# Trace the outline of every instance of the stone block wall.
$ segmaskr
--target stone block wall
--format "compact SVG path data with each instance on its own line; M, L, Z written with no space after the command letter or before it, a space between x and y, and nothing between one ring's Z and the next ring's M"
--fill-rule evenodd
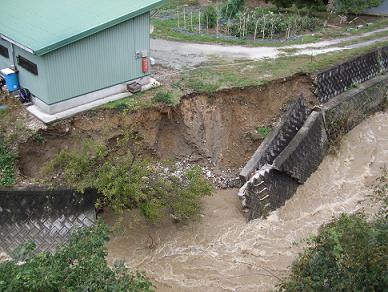
M278 126L268 135L240 173L240 178L242 182L246 182L256 171L266 164L272 164L275 158L282 152L302 126L307 119L309 111L304 103L303 98L300 98L291 104L285 114L281 118Z
M368 116L373 113L383 109L386 100L388 95L388 75L381 75L358 86L358 88L353 89L333 99L324 105L323 109L325 113L325 118L329 137L340 128L343 131L348 131L358 124Z
M45 188L12 188L12 189L0 189L0 252L4 252L10 254L20 245L28 241L34 242L37 247L37 252L44 251L50 251L54 249L59 245L65 242L71 233L78 228L89 227L95 224L96 220L95 204L97 197L96 191L88 190L84 194L80 194L68 189L52 190Z
M388 46L387 46L383 48L382 47L381 54L381 60L384 71L387 71L388 69Z
M260 169L244 186L240 191L239 195L243 206L247 214L247 219L252 220L261 217L267 216L269 212L283 205L287 199L288 199L294 194L297 189L298 185L297 181L293 179L289 176L283 173L278 171L271 166L267 164Z
M321 103L327 102L331 98L340 94L351 88L353 86L366 81L376 76L381 72L388 70L388 54L388 46L371 52L339 65L319 73L314 76L315 94Z
M298 185L302 184L316 171L327 152L328 144L331 134L331 127L342 123L345 117L346 124L344 128L347 132L372 113L382 109L388 98L388 75L382 75L368 81L353 89L334 98L322 107L313 110L300 129L294 133L279 153L265 164L258 169L246 180L246 171L240 175L244 184L238 193L244 209L247 214L248 221L254 219L265 216L271 211L281 206L296 192ZM261 161L258 157L265 157L262 153L269 153L271 145L277 145L280 136L275 134L281 130L276 128L267 142L262 144L254 155L255 161ZM282 122L280 126L288 123Z
M275 160L273 164L274 168L281 172L285 173L302 184L309 178L311 174L317 170L323 158L326 154L328 142L323 116L320 111L313 111L304 125L285 149Z

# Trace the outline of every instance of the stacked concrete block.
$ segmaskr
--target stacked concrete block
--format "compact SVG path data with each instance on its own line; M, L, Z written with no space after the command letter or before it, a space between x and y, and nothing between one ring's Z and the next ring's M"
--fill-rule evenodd
M384 47L383 47L381 51L381 62L383 69L383 71L387 71L388 69L388 46Z
M270 212L281 206L294 194L297 189L298 185L297 181L285 174L278 171L269 165L264 165L240 190L239 195L244 209L247 214L247 219L252 220L258 218L267 216Z
M331 100L322 108L318 111L313 111L306 120L301 112L302 102L298 101L283 118L280 124L264 142L241 174L241 178L246 181L239 193L243 206L249 220L265 216L271 211L281 206L296 192L298 185L303 184L319 166L327 151L332 126L340 125L344 119L346 124L343 130L348 131L372 113L382 109L388 97L388 76L382 75L364 83L357 88L351 90ZM303 126L294 126L303 121Z
M322 113L314 110L298 132L294 135L289 143L275 158L272 164L266 164L259 169L244 185L240 190L239 195L244 209L248 215L248 220L266 216L269 212L283 205L296 191L298 186L306 181L310 176L318 167L326 153L328 142Z
M323 108L325 114L325 118L328 130L329 139L331 134L337 130L335 129L341 126L342 130L348 131L365 119L366 116L383 109L388 93L388 75L381 75L358 86L358 88L353 89L330 101Z
M381 70L380 60L379 59L380 51L376 50L335 67L317 74L314 78L315 90L314 92L320 102L325 103L331 98L340 94L355 85L366 81L376 76Z
M247 182L254 173L266 164L272 164L276 157L283 151L305 122L308 116L308 110L304 103L303 98L300 98L291 104L286 112L282 117L279 124L265 139L252 157L245 166L240 173L240 178L243 183Z
M311 174L317 170L323 158L326 154L328 142L323 116L321 112L315 111L310 115L302 128L298 132L288 146L284 150L275 160L272 166L279 171L287 174L302 184L311 176Z
M92 190L88 190L83 194L75 193L74 191L65 189L52 191L44 188L34 188L32 189L8 189L0 190L0 251L10 254L20 245L29 241L34 242L37 248L35 252L48 251L53 250L67 240L71 233L80 228L90 227L96 223L96 214L94 206L97 198L96 192Z

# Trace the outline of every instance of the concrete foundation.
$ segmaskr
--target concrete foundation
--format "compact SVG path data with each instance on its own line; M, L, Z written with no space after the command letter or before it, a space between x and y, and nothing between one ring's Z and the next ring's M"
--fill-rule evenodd
M136 82L141 85L141 91L143 91L160 86L160 83L150 77L146 77L141 79L140 79L117 85L90 93L70 99L65 101L50 105L45 103L36 97L32 97L33 104L26 109L36 117L45 123L50 123L62 119L70 117L78 113L89 110L107 103L133 95L127 91L127 85Z

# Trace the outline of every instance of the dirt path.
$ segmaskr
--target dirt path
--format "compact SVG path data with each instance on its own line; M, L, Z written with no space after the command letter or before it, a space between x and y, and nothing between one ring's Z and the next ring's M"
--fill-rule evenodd
M203 44L180 42L157 39L151 39L152 54L155 59L157 64L177 70L190 69L206 63L215 58L220 58L231 62L235 60L254 60L266 58L275 58L282 54L284 49L297 50L291 54L302 54L317 55L340 50L356 48L370 45L371 43L380 42L388 40L388 36L374 39L347 46L340 46L342 43L351 42L364 37L369 37L375 34L388 31L388 27L381 29L355 36L341 38L302 45L295 45L284 47L255 47L231 46L212 44Z

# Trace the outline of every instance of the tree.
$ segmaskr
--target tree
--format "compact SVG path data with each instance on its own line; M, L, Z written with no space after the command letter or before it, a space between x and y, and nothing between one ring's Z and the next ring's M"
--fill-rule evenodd
M380 209L376 216L371 220L361 213L350 215L343 214L338 218L320 228L318 235L308 240L308 246L292 265L291 273L280 285L279 291L386 291L388 284L387 256L388 252L388 171L383 168L383 175L377 179L377 184L374 188L374 199L380 202Z
M151 162L139 157L131 141L132 136L128 134L116 140L116 145L107 145L90 140L86 141L81 149L61 152L42 169L49 182L51 177L56 177L55 182L75 189L81 192L89 188L95 189L102 195L97 207L108 206L119 212L125 209L138 208L145 217L152 221L157 221L163 213L163 210L167 210L175 220L184 221L199 215L201 204L201 198L212 194L212 186L203 176L201 169L196 166L183 170L177 170L174 164Z
M375 7L381 4L382 0L337 0L336 7L336 11L337 13L348 14L359 14L368 8Z
M267 0L267 2L270 2L280 8L288 8L294 5L298 8L319 9L323 7L327 4L327 0Z
M313 238L310 245L298 259L293 263L291 275L281 284L280 291L384 291L388 285L387 261L388 245L387 218L381 217L370 223L363 215L357 214L351 216L343 215L338 219L322 227L317 237Z

